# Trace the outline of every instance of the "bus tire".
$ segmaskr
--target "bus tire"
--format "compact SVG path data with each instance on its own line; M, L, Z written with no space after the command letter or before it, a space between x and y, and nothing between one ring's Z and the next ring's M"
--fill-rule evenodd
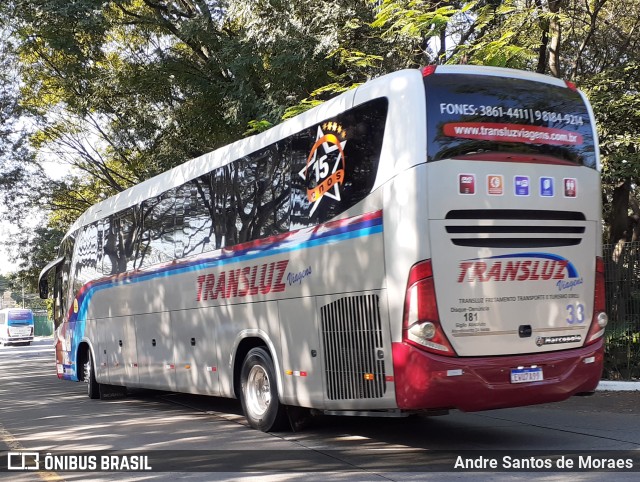
M287 417L284 405L279 402L274 365L271 356L263 347L257 347L250 350L244 360L241 372L241 388L240 395L243 412L251 427L265 432L285 429L287 422Z
M87 360L84 365L84 380L87 385L87 394L90 399L96 399L100 398L100 385L97 381L95 377L95 365L91 351L89 349Z

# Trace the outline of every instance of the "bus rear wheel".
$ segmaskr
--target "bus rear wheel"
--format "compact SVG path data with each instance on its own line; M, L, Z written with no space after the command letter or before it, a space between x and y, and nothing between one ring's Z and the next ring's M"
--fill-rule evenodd
M279 402L278 396L274 365L271 356L263 347L257 347L250 350L244 360L241 372L241 402L244 414L251 427L265 432L286 429L287 421L285 406Z
M87 385L87 393L90 399L96 399L100 398L100 386L95 377L95 365L91 351L89 349L87 360L84 365L84 380Z

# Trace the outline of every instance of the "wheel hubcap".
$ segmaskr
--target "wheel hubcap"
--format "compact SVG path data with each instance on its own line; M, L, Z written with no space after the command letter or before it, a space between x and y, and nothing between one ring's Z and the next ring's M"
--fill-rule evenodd
M268 374L262 366L257 365L252 367L249 373L247 381L247 406L249 411L256 417L261 417L267 410L269 406L271 398L270 385Z

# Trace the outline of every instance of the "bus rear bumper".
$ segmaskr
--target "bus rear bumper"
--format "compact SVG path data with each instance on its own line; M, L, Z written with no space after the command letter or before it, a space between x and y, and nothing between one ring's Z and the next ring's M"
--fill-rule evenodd
M29 343L34 341L34 337L32 336L26 336L24 337L14 337L7 339L0 340L0 342L4 344L5 345L11 345L16 344Z
M600 341L587 347L562 351L512 356L501 356L481 358L453 358L430 354L404 343L393 343L394 375L398 408L405 410L438 409L457 409L465 411L474 411L530 405L564 400L576 394L593 392L599 383L603 368L604 341ZM511 369L532 366L542 367L544 380L522 383L511 383Z

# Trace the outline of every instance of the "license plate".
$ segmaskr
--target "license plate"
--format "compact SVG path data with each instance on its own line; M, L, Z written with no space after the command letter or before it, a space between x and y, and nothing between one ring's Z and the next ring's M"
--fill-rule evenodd
M524 383L536 381L540 381L544 380L542 367L532 367L530 368L519 368L511 370L511 383Z
M31 330L30 327L20 327L16 328L12 327L9 330L9 332L10 336L17 337L29 336L31 334Z

